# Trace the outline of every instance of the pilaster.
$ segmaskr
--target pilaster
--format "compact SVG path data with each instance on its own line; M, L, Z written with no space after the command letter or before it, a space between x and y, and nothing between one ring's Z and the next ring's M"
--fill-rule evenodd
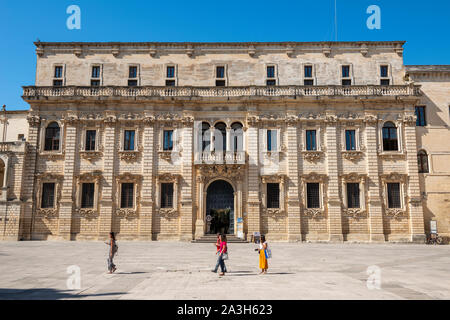
M193 118L189 117L183 117L182 150L182 181L180 181L181 188L180 217L180 240L185 241L190 241L193 237L193 223L194 219L193 214L193 140Z
M299 194L299 163L298 154L299 156L297 125L297 121L293 121L288 123L287 127L288 147L287 146L288 154L288 165L287 196L287 207L288 239L290 241L302 241L301 232L301 224Z
M249 237L255 232L261 232L261 217L260 219L261 211L260 189L259 176L259 148L258 127L253 125L248 128L247 132L248 142L247 147L249 159L248 166L248 194L247 205L248 209L247 224L247 230Z

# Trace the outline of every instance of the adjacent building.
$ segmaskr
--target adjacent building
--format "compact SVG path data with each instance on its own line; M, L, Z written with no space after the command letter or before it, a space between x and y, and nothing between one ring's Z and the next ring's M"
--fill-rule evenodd
M442 143L449 134L449 69L444 66L404 66L403 61L403 42L176 43L37 43L37 72L35 85L24 87L23 99L31 105L27 117L29 127L22 151L10 149L0 153L6 169L2 217L4 226L3 239L45 239L90 240L104 239L110 231L116 232L119 239L144 240L197 240L209 233L224 232L248 239L256 232L265 234L269 240L304 241L424 242L431 220L438 220L439 232L449 235L449 172L446 168L450 155L448 144Z

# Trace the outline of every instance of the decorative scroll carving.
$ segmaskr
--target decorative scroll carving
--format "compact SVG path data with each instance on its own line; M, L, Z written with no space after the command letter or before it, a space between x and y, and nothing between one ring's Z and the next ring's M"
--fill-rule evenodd
M406 210L405 210L401 208L386 208L385 211L386 216L396 219L405 218L406 216Z
M103 156L103 152L99 151L80 151L80 154L82 158L87 160L91 162L93 162L99 159Z
M323 151L302 151L302 156L303 154L304 159L310 162L315 163L317 162L323 157L324 153Z
M178 216L178 211L175 209L177 208L159 208L157 210L160 216L167 218L173 218Z
M343 208L343 211L346 216L356 219L363 218L367 217L367 212L365 209L357 208Z
M220 164L215 165L200 165L199 170L200 174L206 177L210 178L221 177L225 177L231 179L243 180L242 179L244 175L244 171L245 165L238 165L234 164L232 165Z
M288 177L284 174L274 174L272 175L262 175L261 178L262 183L280 183L284 182L287 178Z
M79 119L77 115L73 113L68 113L63 117L63 121L65 124L74 125L79 121Z
M406 182L408 177L407 174L397 173L393 172L395 173L383 174L381 174L380 177L382 181L387 182Z
M36 212L37 215L46 218L44 219L49 219L54 218L57 216L58 210L55 208L38 208Z
M41 118L37 115L33 115L31 114L27 116L27 120L30 126L38 126L40 124Z
M116 216L125 218L129 219L137 217L140 200L140 192L142 180L142 175L138 174L132 174L127 172L120 175L116 176L116 192L115 196L116 202ZM120 183L135 183L135 194L134 196L135 200L133 208L120 208L120 194L121 190Z
M304 211L304 215L310 218L315 219L320 219L325 217L324 213L325 213L324 209L320 208L305 208Z
M77 212L80 216L89 220L95 218L97 215L98 217L98 212L96 209L92 208L79 208L78 207Z
M364 154L362 151L342 151L342 157L346 159L353 162L357 162L363 158Z
M412 115L405 115L403 119L403 123L404 122L406 126L416 126L416 122L417 118L416 116L411 114Z
M378 123L378 117L375 115L370 114L366 114L364 117L364 122L367 124L374 125Z
M387 153L389 152L379 152L378 155L381 158L385 160L389 160L393 161L394 160L398 160L405 159L406 155L405 153L397 152Z
M127 219L137 218L137 210L133 208L117 208L116 211L116 216Z
M120 159L125 161L128 162L132 162L137 160L139 156L140 152L138 151L119 151Z

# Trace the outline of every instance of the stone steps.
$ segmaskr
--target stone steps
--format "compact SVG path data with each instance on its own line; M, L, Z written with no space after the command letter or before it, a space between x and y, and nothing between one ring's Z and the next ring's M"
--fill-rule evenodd
M217 236L215 235L205 235L197 239L190 241L193 243L216 243L217 240ZM227 242L230 243L248 243L248 241L244 239L238 238L237 236L233 235L227 235Z

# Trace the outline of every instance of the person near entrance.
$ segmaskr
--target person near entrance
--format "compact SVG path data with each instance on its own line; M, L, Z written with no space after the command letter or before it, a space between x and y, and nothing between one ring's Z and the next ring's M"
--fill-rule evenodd
M267 273L268 267L268 258L270 258L270 255L267 242L264 235L261 235L259 247L259 249L254 249L259 251L259 267L261 270L260 274L264 274Z
M227 245L227 241L226 236L222 234L221 236L220 234L220 242L219 249L217 252L218 257L217 262L215 268L212 272L216 273L218 269L219 265L221 269L221 271L220 276L224 276L226 272L227 272L226 267L224 260L228 259Z

